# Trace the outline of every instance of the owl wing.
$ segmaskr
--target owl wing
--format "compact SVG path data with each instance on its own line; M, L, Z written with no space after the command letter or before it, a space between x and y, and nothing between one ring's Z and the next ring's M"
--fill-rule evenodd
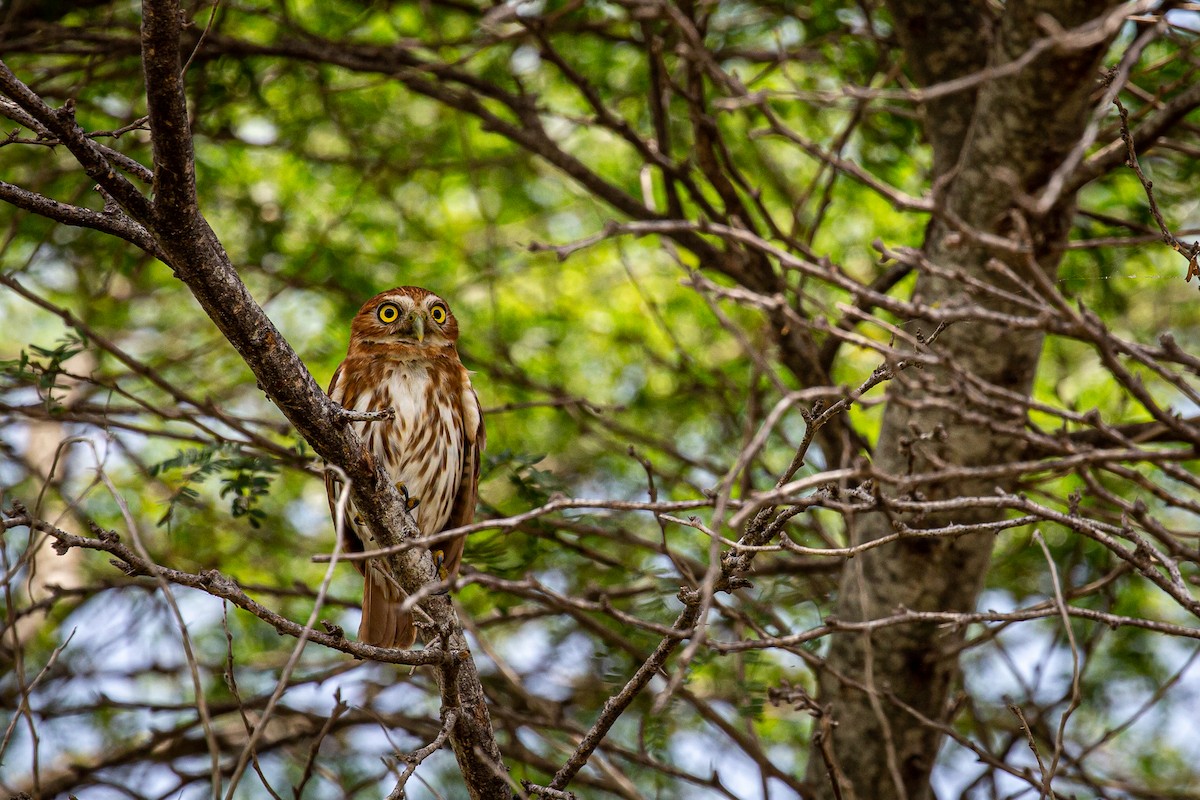
M365 550L362 538L358 534L353 521L355 514L352 503L347 502L345 508L345 518L343 522L343 549L354 554ZM326 491L332 517L336 528L338 499L343 491L344 483L335 471L326 469L324 477ZM340 385L345 365L344 361L335 371L326 393L336 402L344 405L342 395L344 389ZM353 561L354 566L365 575L365 561Z
M364 551L363 541L358 534L353 520L354 512L352 502L347 502L345 509L345 519L343 520L342 537L343 551L351 553L359 553ZM344 482L334 471L325 471L325 487L332 517L336 528L338 511L337 506L338 500L343 490ZM365 574L364 561L357 560L352 562L359 572Z
M474 518L478 489L482 452L486 443L486 432L477 395L467 378L462 393L462 417L464 429L464 441L461 478L451 509L450 517L442 530L447 530L470 524ZM457 574L461 562L466 536L459 536L444 546L446 574L451 577Z

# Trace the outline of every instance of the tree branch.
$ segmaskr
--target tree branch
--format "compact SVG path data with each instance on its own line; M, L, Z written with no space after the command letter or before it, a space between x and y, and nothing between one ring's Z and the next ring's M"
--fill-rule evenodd
M99 212L83 207L63 203L0 180L0 199L22 209L74 227L84 227L110 234L133 244L162 260L165 256L147 229L117 209L112 212Z

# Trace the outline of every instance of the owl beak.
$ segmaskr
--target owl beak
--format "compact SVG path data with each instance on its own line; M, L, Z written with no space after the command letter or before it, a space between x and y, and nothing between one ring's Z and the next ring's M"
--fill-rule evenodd
M424 316L418 313L413 315L412 320L412 333L419 342L423 342L425 331L425 321Z

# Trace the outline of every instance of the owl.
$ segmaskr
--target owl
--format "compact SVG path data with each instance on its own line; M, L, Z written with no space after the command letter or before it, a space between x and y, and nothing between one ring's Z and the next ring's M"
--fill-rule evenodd
M384 292L365 303L353 319L347 356L333 375L328 392L331 399L350 410L366 412L394 409L394 420L351 422L373 456L380 461L408 504L420 533L425 536L471 523L474 515L485 430L478 398L457 352L458 322L445 301L426 289L404 285ZM359 640L376 646L408 648L417 636L410 613L399 610L406 595L381 561L354 561L365 580ZM452 577L458 570L464 546L463 536L435 546L433 556L441 577ZM351 504L346 513L343 543L348 552L364 552L371 534ZM339 479L327 472L326 490L336 523L336 504L341 488Z

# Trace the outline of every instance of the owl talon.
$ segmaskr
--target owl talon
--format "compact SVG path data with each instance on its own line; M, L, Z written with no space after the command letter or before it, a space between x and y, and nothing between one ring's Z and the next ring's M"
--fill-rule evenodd
M407 510L412 512L420 503L420 498L410 496L406 484L402 481L395 482L395 487L401 495Z
M450 577L449 573L445 565L446 557L443 550L439 549L432 552L435 568L439 581L448 581ZM448 588L436 593L440 595L448 594L449 590Z

